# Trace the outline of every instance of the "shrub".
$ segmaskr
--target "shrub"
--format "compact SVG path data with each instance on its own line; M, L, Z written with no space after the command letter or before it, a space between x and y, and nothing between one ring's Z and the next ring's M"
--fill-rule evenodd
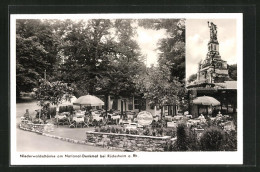
M94 130L95 132L99 132L101 130L99 128L95 128Z
M100 126L100 132L106 132L106 127L102 126L101 128Z
M129 129L126 129L126 134L129 134Z
M164 129L160 128L155 129L157 130L157 136L162 136L163 134L163 130Z
M228 151L233 151L237 150L237 131L233 130L229 132L225 132L225 137L223 145L223 150Z
M116 130L113 126L111 129L111 133L116 133Z
M174 149L178 151L184 151L188 150L188 136L186 126L184 123L179 123L177 127L177 138L176 142L174 146L175 147Z
M143 131L143 135L149 136L150 134L149 128L145 128Z
M106 132L109 133L111 132L111 128L109 126L106 128Z
M223 144L224 138L224 134L222 130L216 127L208 127L203 133L200 140L201 150L206 151L220 151Z
M236 131L237 129L237 114L235 113L234 115L233 113L232 120L235 126Z
M156 136L156 130L153 129L152 132L152 136Z
M151 124L152 128L156 128L157 127L157 123L154 119Z
M176 137L176 129L174 128L164 128L164 132L166 136L169 136L173 138Z
M134 129L132 130L130 130L130 134L135 135L139 134L138 133L138 131Z
M118 131L118 133L123 134L124 132L122 128L119 128Z
M196 134L195 131L189 130L188 135L188 150L191 151L199 151L200 149L200 145Z
M173 150L173 146L171 141L167 141L164 147L164 151L172 151Z

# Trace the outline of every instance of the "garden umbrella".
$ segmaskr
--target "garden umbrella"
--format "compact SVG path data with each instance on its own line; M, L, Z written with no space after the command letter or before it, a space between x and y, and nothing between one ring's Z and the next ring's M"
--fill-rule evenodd
M87 95L79 97L76 101L73 102L73 105L77 105L82 106L80 105L89 106L99 106L104 105L104 102L102 100L95 96L91 95Z
M209 96L200 96L202 97L198 97L193 100L193 104L199 105L203 105L210 106L210 105L212 106L216 106L220 105L220 102L214 98Z

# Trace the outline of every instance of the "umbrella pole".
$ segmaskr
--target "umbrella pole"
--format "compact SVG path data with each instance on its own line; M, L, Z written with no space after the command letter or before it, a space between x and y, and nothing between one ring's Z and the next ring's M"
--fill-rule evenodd
M197 105L198 113L198 117L200 115L199 112L199 105Z

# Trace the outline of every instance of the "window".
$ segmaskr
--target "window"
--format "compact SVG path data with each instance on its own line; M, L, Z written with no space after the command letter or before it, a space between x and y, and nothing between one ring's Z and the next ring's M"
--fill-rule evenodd
M139 109L139 100L138 99L134 99L134 109Z
M115 99L113 100L112 109L117 110L118 110L118 99Z

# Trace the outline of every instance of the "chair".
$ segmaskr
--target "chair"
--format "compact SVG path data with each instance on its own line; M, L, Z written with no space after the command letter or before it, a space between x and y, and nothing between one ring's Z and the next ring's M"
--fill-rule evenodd
M76 121L71 121L69 127L70 128L76 128Z

